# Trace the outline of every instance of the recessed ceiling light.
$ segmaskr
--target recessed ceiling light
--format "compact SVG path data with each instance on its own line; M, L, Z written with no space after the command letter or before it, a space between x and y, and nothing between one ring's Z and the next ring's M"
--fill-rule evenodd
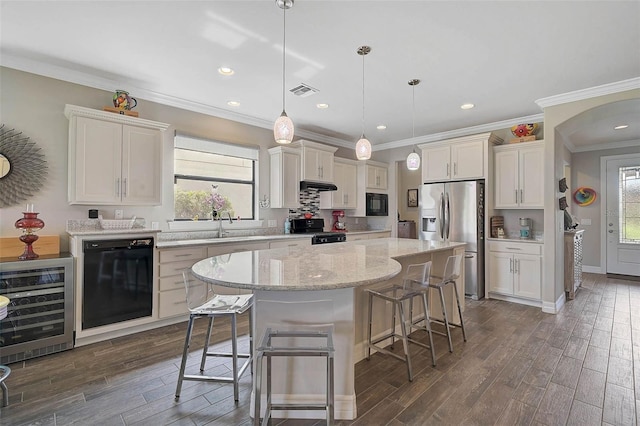
M388 127L386 125L380 124L382 125L378 125L377 128L379 130L384 130Z
M228 105L232 107L238 107L240 106L240 102L236 101L228 101L227 104Z
M471 103L464 103L466 104L462 104L460 108L463 109L470 109L475 107L475 105Z
M614 130L619 130L624 129L629 127L629 126L625 124L623 125L619 125L614 127Z
M228 67L219 67L218 70L219 74L227 76L233 75L234 74L234 70Z
M325 109L329 108L329 104L323 103L319 103L316 105L318 109Z

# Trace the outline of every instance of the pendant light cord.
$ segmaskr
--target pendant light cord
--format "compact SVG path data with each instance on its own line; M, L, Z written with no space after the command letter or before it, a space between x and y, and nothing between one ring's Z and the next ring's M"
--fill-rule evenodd
M362 68L362 133L364 139L365 118L365 70L364 59L366 55L366 53L362 55L362 63L363 61Z
M286 54L286 0L283 4L283 62L282 85L282 93L283 113L285 110L285 86Z
M412 138L415 138L415 85L412 85L412 130L413 128L412 134Z

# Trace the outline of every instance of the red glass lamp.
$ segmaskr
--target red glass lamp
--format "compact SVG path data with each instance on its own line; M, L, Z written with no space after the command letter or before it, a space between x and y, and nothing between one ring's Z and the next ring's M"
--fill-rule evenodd
M44 221L37 217L38 213L33 211L33 205L27 205L27 211L23 212L23 217L15 222L15 227L22 230L23 234L18 238L25 244L25 248L23 254L19 256L19 260L28 260L35 259L40 256L33 251L32 244L40 238L34 233L44 227Z

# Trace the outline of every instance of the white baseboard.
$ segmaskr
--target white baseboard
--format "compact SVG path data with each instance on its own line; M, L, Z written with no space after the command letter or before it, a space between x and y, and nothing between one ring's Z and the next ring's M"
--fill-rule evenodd
M559 296L559 298L554 302L556 303L547 302L543 302L542 307L542 311L546 313L555 314L557 314L565 303L566 298L564 293Z
M591 266L583 265L582 267L582 271L588 273L604 274L605 273L602 268L603 267L595 266Z
M490 298L495 299L516 303L537 307L541 307L542 305L541 301L522 298L506 295L501 294L493 292L489 292Z

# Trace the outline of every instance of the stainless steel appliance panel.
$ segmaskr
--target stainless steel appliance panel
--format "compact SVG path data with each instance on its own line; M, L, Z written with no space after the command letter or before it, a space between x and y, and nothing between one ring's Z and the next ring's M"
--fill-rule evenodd
M465 250L476 253L478 245L478 207L477 182L473 181L466 181L464 182L452 182L446 184L445 204L445 208L446 214L449 219L448 226L448 240L468 243Z
M478 264L478 253L472 252L465 252L465 256L464 260L465 264L465 294L473 296L478 294L478 275L479 271Z
M419 202L421 215L420 222L420 233L419 238L423 240L437 240L442 241L444 238L444 225L443 216L444 212L443 208L444 192L445 185L442 183L422 185Z

